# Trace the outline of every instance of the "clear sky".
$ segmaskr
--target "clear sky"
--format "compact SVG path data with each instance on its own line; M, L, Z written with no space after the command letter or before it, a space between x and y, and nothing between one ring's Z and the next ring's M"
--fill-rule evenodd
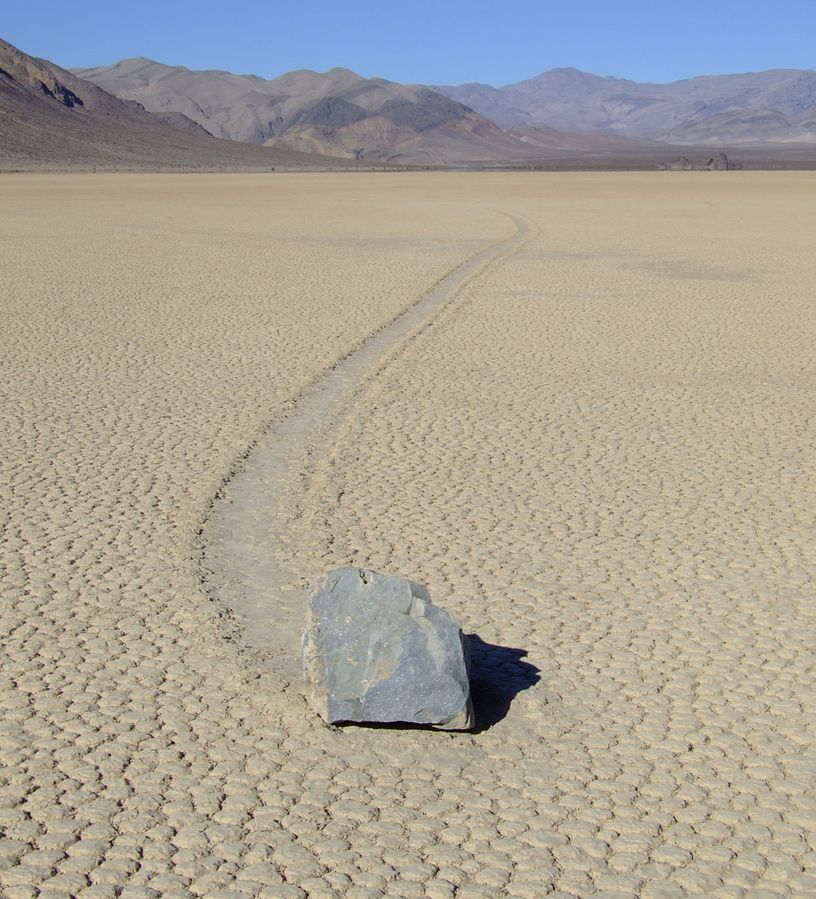
M378 76L401 82L451 84L478 80L498 86L527 78L557 66L572 66L598 74L661 82L697 75L755 71L771 68L816 68L816 0L743 0L739 2L651 0L521 0L508 2L401 0L335 0L198 0L59 0L0 3L0 36L30 54L47 58L64 67L102 65L137 55L192 68L216 68L271 77L300 67L324 71L342 65L369 77Z

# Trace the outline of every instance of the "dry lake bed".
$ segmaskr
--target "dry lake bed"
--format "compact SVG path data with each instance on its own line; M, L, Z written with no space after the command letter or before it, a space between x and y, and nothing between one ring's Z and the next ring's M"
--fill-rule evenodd
M816 175L805 173L10 175L0 177L0 893L5 897L521 897L816 896ZM297 656L309 577L348 564L421 580L474 638L474 687L479 725L473 733L324 726L305 703Z

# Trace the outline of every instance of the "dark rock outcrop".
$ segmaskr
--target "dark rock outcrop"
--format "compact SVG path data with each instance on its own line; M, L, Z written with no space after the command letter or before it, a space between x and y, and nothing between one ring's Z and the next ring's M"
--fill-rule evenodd
M684 156L673 162L657 164L656 169L666 171L725 171L742 169L742 164L730 161L726 153L720 153L715 156L707 158L709 160L695 162Z

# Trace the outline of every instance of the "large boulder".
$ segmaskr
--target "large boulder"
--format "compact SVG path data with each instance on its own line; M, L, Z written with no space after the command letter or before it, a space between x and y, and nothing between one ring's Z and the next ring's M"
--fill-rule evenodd
M467 730L474 724L469 681L469 642L458 625L446 611L433 605L426 587L401 576L386 576L363 568L333 570L319 579L309 590L306 632L303 637L303 662L312 705L325 721L332 723L351 722L416 723L448 730Z

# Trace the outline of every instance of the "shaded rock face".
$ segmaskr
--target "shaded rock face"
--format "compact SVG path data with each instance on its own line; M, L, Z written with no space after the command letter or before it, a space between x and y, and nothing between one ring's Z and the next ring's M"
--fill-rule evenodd
M363 109L355 104L341 98L333 97L324 97L311 107L298 113L292 121L292 125L315 125L330 128L340 128L360 121L368 117L368 113Z
M75 93L55 79L51 79L50 83L41 82L41 88L44 94L58 101L68 108L72 108L76 106L84 106L83 102Z
M328 723L415 723L453 730L470 729L474 724L469 681L469 643L458 625L446 611L433 605L426 587L404 578L356 568L335 570L320 578L309 592L306 630L303 637L303 664L313 707Z
M410 128L416 132L421 133L440 126L456 123L461 119L464 111L469 112L467 108L429 90L419 91L418 100L399 98L391 100L382 107L380 114L395 126Z

